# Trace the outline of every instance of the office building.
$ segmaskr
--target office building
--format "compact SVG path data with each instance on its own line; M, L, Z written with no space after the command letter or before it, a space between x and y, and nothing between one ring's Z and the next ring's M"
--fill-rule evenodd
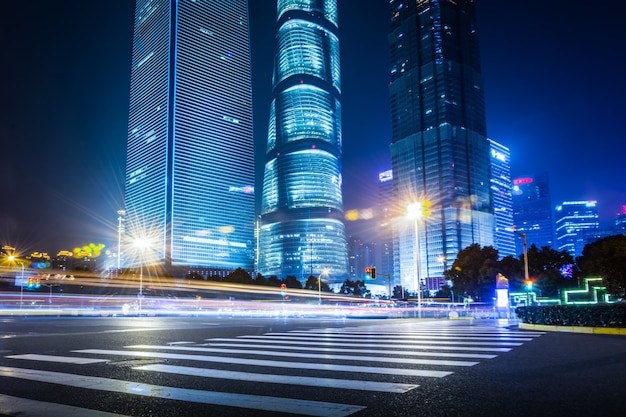
M142 247L130 247L124 252L129 264L158 264L167 267L187 267L202 268L209 274L223 273L241 267L251 271L254 258L254 153L252 127L251 70L247 5L246 0L219 0L211 1L137 0L134 26L125 192L125 234L131 240L142 243Z
M553 207L551 203L548 173L542 173L534 175L527 175L514 178L512 183L513 219L517 233L526 234L527 246L534 244L540 249L545 246L556 250L553 217ZM516 255L523 255L523 241L521 237L516 237Z
M348 275L347 246L343 214L341 163L341 93L336 1L295 1L279 0L277 10L276 54L273 81L273 100L271 104L263 185L259 242L259 272L266 276L294 276L303 282L310 276L317 276L326 269L330 283L344 281Z
M394 239L397 243L396 276L409 291L416 292L418 278L424 286L425 278L440 278L460 251L473 244L493 246L495 225L490 188L490 148L487 140L483 85L479 54L479 43L474 0L426 0L412 1L390 0L391 26L389 36L391 67L390 93L392 124L392 140L391 149L396 215ZM419 207L412 215L408 213L409 207Z
M516 256L515 235L511 229L514 224L513 215L513 208L511 182L510 157L510 151L506 146L489 139L490 146L491 166L491 186L495 220L495 247L498 251L500 257L511 256Z
M385 274L385 278L391 279L391 282L395 282L394 275L393 229L393 209L394 205L393 186L393 170L387 170L379 173L378 194L378 221L379 231L378 229L379 243L377 253L379 257L376 264L379 274Z
M555 221L556 227L557 251L566 251L570 253L574 259L581 255L585 245L590 242L597 240L598 236L594 236L599 232L599 218L596 201L566 201L556 207Z

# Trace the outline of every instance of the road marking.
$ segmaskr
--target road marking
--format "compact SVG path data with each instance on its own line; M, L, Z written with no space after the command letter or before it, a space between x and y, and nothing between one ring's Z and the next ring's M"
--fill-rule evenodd
M241 354L287 357L317 359L370 362L397 363L417 365L458 366L474 366L480 362L446 360L424 359L396 358L373 356L347 355L318 354L314 356L310 354L279 351L261 350L235 349L227 349L200 347L166 346L150 345L135 345L124 347L134 349L158 349L180 351L192 351L212 353Z
M454 346L430 345L398 344L388 343L349 343L343 342L321 341L284 340L276 338L272 339L257 339L249 341L256 343L273 344L278 342L287 345L317 345L333 347L335 346L350 347L348 346L361 347L388 348L393 349L409 349L413 350L417 349L432 350L452 350L475 351L504 352L509 352L513 348L495 347ZM243 342L244 340L240 338L214 338L205 340L211 342Z
M434 335L426 334L418 334L406 333L402 334L394 333L348 333L336 332L332 333L328 332L320 333L298 332L288 332L286 333L268 333L267 336L289 336L298 335L306 338L325 337L335 337L357 339L372 339L381 338L389 336L393 336L394 340L419 340L423 339L448 340L457 340L464 341L468 340L485 341L532 341L534 338L527 338L500 336L474 336L458 335L454 334L450 335L444 335L438 334Z
M439 357L477 359L493 359L499 355L490 354L447 352L404 351L367 349L359 349L360 345L356 348L351 349L334 347L330 348L306 346L272 345L260 345L237 343L210 343L201 345L221 347L250 348L275 349L280 350L290 350L311 351L315 352L319 351L330 352L355 353L410 356L426 356Z
M46 371L5 367L0 367L0 376L16 378L108 392L115 392L142 396L201 403L215 405L253 409L291 414L297 414L324 417L344 417L367 408L362 406L287 398L197 390L162 386L105 378Z
M377 367L354 366L334 364L276 361L252 359L230 357L180 354L156 352L134 351L103 350L97 349L73 350L73 352L78 353L108 355L127 356L149 358L178 359L208 362L238 364L252 366L276 367L281 368L318 370L322 371L372 373L390 375L397 375L440 378L451 374L454 372L412 369Z
M175 374L208 378L238 380L250 382L257 382L281 384L311 386L338 389L358 390L397 393L403 393L420 386L413 384L389 383L384 382L327 378L299 376L264 374L221 370L168 365L146 365L132 368L138 370L162 372Z
M4 356L7 358L39 361L43 361L60 363L83 364L87 364L107 362L109 361L105 359L94 359L75 357L56 356L52 355L30 354L19 354L21 355L16 355Z
M251 335L238 336L237 338L241 340L248 339L261 339L268 338L284 340L300 340L304 341L311 340L336 341L343 342L356 341L353 339L349 338L326 336L321 337L315 336L285 336L273 337L271 333L270 334L261 336ZM426 342L432 344L450 345L465 344L469 345L498 346L520 346L524 343L506 342L489 342L467 341L453 340L449 341L433 340L420 340L420 342ZM398 340L398 342L394 340L385 339L386 343L406 343L411 340ZM371 341L377 338L370 337L365 340Z
M60 404L39 401L21 398L0 394L0 409L3 415L14 416L22 416L26 417L33 416L60 417L129 417L124 415L71 406Z

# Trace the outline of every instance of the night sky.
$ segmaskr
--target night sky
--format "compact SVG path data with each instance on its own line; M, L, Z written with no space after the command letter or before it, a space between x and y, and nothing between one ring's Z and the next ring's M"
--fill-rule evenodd
M2 62L0 69L0 150L1 154L0 245L9 244L24 252L41 251L50 252L101 242L114 249L117 238L117 210L123 207L123 186L128 113L134 7L133 0L110 0L106 2L33 0L5 2L0 18ZM511 148L513 176L549 172L553 205L566 200L598 200L602 226L609 225L626 201L624 115L626 52L626 20L620 10L622 0L599 0L595 2L576 0L529 0L522 2L502 0L477 0L489 137ZM388 96L387 2L383 0L339 0L342 72L344 209L361 209L376 206L377 172L390 168L390 116ZM250 0L255 134L258 158L257 173L262 173L271 89L275 9L271 0ZM375 221L348 223L348 231L368 240ZM259 201L261 189L260 181L256 186Z

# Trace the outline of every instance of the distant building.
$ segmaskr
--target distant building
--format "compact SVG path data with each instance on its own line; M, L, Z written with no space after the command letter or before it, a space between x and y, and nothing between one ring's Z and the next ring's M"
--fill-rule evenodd
M553 215L553 207L551 203L549 183L547 173L541 173L541 174L522 176L513 179L512 188L513 214L513 223L516 227L517 232L526 234L528 248L534 243L539 249L545 246L557 249L555 242ZM516 238L516 254L520 256L523 252L523 242L521 238Z
M125 187L125 233L128 238L142 243L142 247L123 250L126 263L135 266L141 263L183 268L198 267L213 271L231 271L240 267L252 272L254 257L254 152L252 116L251 70L247 0L186 1L164 0L159 1L137 0L134 27Z
M556 213L555 217L556 223L557 250L562 251L567 251L575 258L581 255L584 248L585 244L598 238L599 226L599 217L596 205L596 201L566 201L556 207Z
M619 213L617 213L615 220L613 229L615 230L615 234L626 234L626 205L624 205Z
M390 101L392 121L391 148L396 219L394 226L395 278L412 293L425 286L425 277L442 277L447 264L455 261L458 252L475 243L485 246L494 246L495 223L490 188L490 156L486 130L485 101L481 71L475 0L442 1L434 0L413 1L389 0L390 30L388 37L390 56ZM431 204L419 215L418 205Z
M393 209L394 205L393 186L393 173L391 169L383 172L379 173L378 193L378 210L379 228L378 235L380 239L377 251L379 255L380 263L376 265L378 273L391 275L391 282L394 282L393 230L392 226L393 222Z
M348 240L349 279L353 281L365 279L365 268L368 267L375 266L376 250L376 244L373 242L363 242L360 238L351 236Z
M490 139L489 139L491 160L491 185L492 197L495 220L495 243L494 247L498 250L500 257L511 256L516 256L515 236L511 229L514 224L513 213L513 205L511 185L510 153L509 148Z

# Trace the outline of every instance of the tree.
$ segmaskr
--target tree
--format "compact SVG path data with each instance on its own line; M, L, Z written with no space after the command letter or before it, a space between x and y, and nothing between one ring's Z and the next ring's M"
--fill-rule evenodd
M267 285L267 280L262 274L258 273L254 280L254 284L257 285Z
M279 286L283 283L282 282L277 276L273 275L268 278L267 277L266 285L274 287L281 287Z
M626 235L615 235L603 238L586 245L583 250L582 256L578 258L578 264L584 277L601 276L609 294L621 299L626 298Z
M287 276L284 282L287 288L302 289L302 285L300 281L294 276Z
M224 278L224 282L231 283L253 285L254 281L248 272L247 272L241 268L237 268L237 269L229 274Z
M565 266L575 263L572 257L567 251L557 251L547 246L538 249L536 245L532 244L528 250L528 261L529 277L535 280L536 285L541 291L541 295L547 297L557 297L561 289L572 286L571 277L564 277L561 271Z
M443 272L447 279L453 280L453 289L455 293L460 295L471 296L476 300L489 299L493 296L493 291L495 284L495 277L499 271L498 264L498 252L495 248L488 246L481 248L479 244L472 244L458 253L456 259L449 270Z
M318 281L319 277L309 276L304 286L305 289L314 290L319 290L321 285L321 291L327 292L331 292L331 290L328 284L328 283L323 280L322 280L320 284Z
M342 294L358 296L365 297L369 297L372 293L366 288L365 281L356 280L356 281L346 280L342 285L339 292Z

